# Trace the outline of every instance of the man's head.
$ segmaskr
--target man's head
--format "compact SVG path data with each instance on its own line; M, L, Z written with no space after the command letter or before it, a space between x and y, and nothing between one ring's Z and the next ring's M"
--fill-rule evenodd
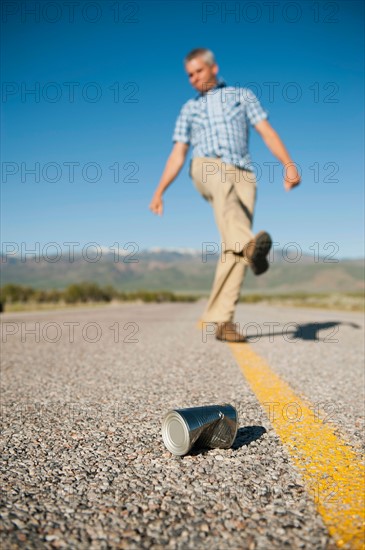
M213 87L217 84L217 76L219 68L215 61L214 55L210 50L203 48L196 48L187 55L184 60L185 69L189 77L190 84L198 91L204 93Z

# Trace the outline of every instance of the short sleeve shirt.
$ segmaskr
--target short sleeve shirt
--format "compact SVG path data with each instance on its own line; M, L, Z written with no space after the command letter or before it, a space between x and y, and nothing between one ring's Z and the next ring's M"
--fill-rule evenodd
M249 170L251 161L248 149L249 127L254 126L260 121L268 118L268 113L261 105L259 100L252 91L247 88L227 86L222 80L218 85L207 92L187 101L183 106L177 118L173 135L173 141L186 143L193 146L192 157L218 157L227 163Z

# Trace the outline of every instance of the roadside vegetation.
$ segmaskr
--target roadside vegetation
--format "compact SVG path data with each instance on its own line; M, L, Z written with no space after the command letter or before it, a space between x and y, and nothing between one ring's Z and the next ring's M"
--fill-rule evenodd
M83 305L106 304L113 301L122 302L133 302L137 301L148 302L195 302L200 296L184 295L174 294L173 292L165 291L152 291L142 290L135 292L120 292L111 286L101 287L94 283L84 282L77 284L73 284L62 290L42 290L20 285L8 284L1 288L1 302L3 311L17 311L35 309L49 309L52 307L66 307L72 305Z
M273 294L269 295L261 294L252 294L240 296L240 302L249 304L260 303L274 305L328 309L336 309L352 311L364 311L365 296L364 292L357 292L329 293L301 293L301 292L286 294Z
M199 295L177 294L165 290L155 291L141 290L133 292L121 292L111 286L100 287L97 283L83 282L77 284L73 284L64 289L43 290L21 285L9 284L5 285L1 288L0 307L2 311L18 311L63 308L80 305L93 307L110 303L127 302L162 303L167 302L194 302L207 295ZM261 303L266 305L304 307L328 309L336 309L352 311L364 311L364 292L328 293L297 293L284 294L251 294L241 295L240 303L252 304Z

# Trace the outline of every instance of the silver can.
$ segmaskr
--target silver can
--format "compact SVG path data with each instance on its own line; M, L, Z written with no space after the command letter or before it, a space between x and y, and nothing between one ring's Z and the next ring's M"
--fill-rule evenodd
M236 409L231 405L227 404L170 410L165 416L162 425L162 435L164 443L168 450L173 454L179 456L187 454L193 447L198 448L220 448L227 449L231 447L236 437L238 426L238 417Z

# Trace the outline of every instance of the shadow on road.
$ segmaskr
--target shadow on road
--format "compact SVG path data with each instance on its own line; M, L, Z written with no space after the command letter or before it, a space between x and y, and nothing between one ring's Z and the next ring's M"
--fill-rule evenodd
M232 446L232 449L236 450L257 440L266 432L265 428L261 426L247 426L238 429L236 437L234 442Z
M248 445L254 441L258 440L266 431L265 427L259 426L247 426L238 429L235 439L231 447L233 450L237 450L245 445ZM193 447L189 454L191 456L204 455L211 452L212 448L199 447L199 444L197 447Z
M249 335L245 336L248 342L254 342L263 337L272 338L276 336L284 336L288 340L319 341L336 342L335 336L338 332L340 325L346 325L355 329L359 329L362 327L356 323L336 321L330 321L319 323L317 322L304 324L292 323L287 324L289 330L285 329L285 327L280 331L274 331L262 334ZM328 330L333 329L323 338L319 338L319 332L323 330ZM292 331L289 329L293 327Z

